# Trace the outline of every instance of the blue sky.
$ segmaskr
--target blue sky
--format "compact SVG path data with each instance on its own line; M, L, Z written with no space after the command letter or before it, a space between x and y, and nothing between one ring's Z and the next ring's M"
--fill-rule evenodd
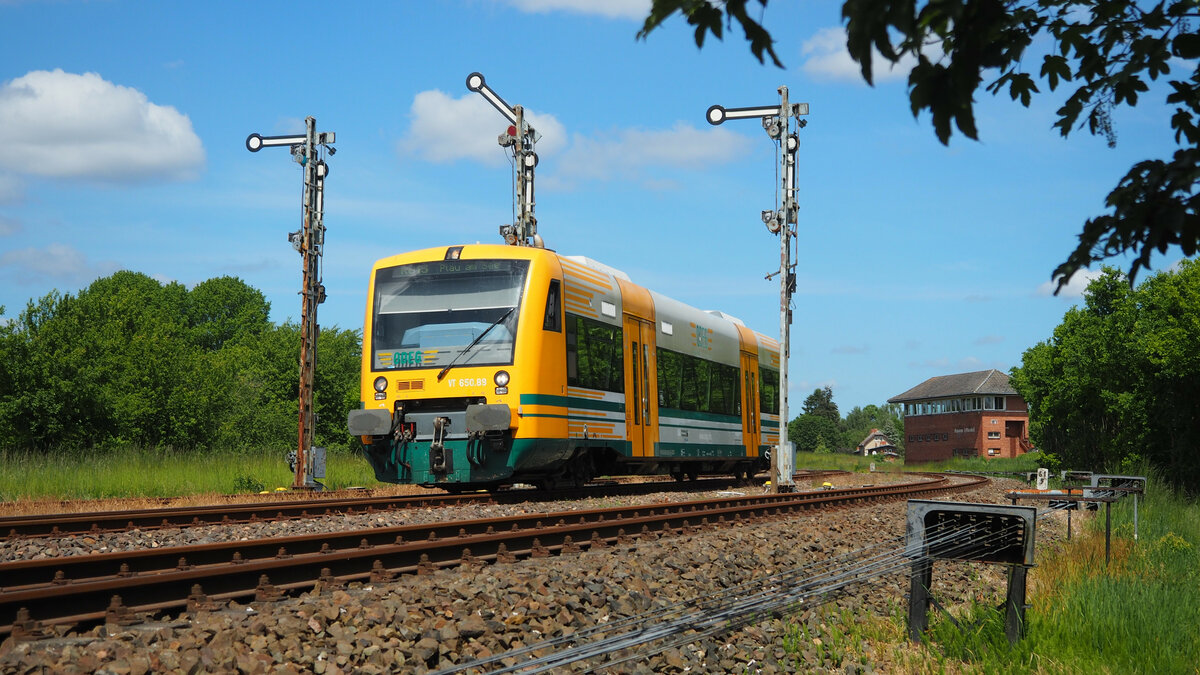
M698 51L685 21L676 17L643 41L634 40L648 2L564 0L320 3L165 3L112 1L0 2L0 303L10 318L51 290L72 293L121 268L189 285L220 275L236 275L267 294L275 321L299 318L300 261L285 236L300 225L300 169L282 149L246 152L246 136L302 133L305 115L338 136L327 182L324 326L361 328L368 269L376 258L417 248L498 240L498 226L512 222L511 169L495 139L507 123L464 83L475 70L509 103L525 105L538 129L537 212L541 237L559 253L588 256L628 272L634 281L699 308L723 310L767 335L778 335L778 283L763 278L778 268L779 240L760 223L759 211L776 207L775 148L755 120L707 125L705 109L777 104L780 84L811 107L799 152L799 247L790 388L793 414L814 387L830 385L843 412L891 397L934 375L1018 365L1024 349L1048 337L1077 297L1083 274L1062 297L1048 295L1050 272L1072 250L1084 219L1102 213L1104 197L1134 162L1174 152L1164 85L1156 84L1137 108L1116 113L1117 148L1080 130L1064 141L1051 126L1064 92L1036 97L1030 108L980 92L976 111L981 143L955 136L948 147L938 143L927 120L910 114L902 68L866 87L844 53L839 1L771 2L763 18L786 69L757 63L736 27ZM1154 259L1159 270L1179 259L1174 252Z

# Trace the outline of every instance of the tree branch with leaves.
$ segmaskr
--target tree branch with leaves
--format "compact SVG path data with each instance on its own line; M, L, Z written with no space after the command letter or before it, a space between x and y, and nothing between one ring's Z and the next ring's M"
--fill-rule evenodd
M975 94L980 87L993 94L1004 92L1028 108L1041 80L1052 91L1069 84L1077 87L1058 111L1055 126L1065 138L1081 127L1115 145L1118 137L1111 118L1115 108L1136 106L1149 83L1172 73L1172 59L1192 69L1189 77L1168 80L1167 104L1176 106L1169 122L1180 149L1169 158L1148 159L1133 166L1104 200L1108 212L1085 221L1076 247L1052 273L1060 291L1076 271L1113 255L1135 254L1127 276L1132 285L1140 269L1150 269L1151 254L1177 247L1188 257L1200 250L1200 127L1200 36L1194 27L1200 13L1198 0L1163 0L1153 4L1118 0L845 0L842 11L849 55L859 64L865 82L872 84L876 56L892 64L911 58L915 63L907 81L912 115L929 111L937 138L946 145L955 129L970 139L979 139L974 116ZM763 11L769 0L655 0L638 37L644 38L678 11L694 27L697 46L702 47L707 33L723 40L724 29L736 22L741 26L756 58L783 68L769 31L749 14L756 4ZM1037 80L1025 68L1029 48L1037 38L1048 38L1051 47L1042 57Z

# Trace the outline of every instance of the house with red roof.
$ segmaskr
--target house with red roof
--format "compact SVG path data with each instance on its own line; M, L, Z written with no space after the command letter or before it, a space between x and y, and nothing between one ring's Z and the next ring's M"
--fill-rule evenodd
M865 456L882 455L885 461L894 461L899 455L897 446L883 433L878 429L872 429L866 438L858 444L855 454Z

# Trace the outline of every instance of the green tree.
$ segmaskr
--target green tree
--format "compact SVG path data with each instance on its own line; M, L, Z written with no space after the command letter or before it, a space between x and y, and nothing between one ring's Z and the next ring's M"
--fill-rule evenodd
M1157 466L1168 480L1192 492L1200 491L1200 459L1195 450L1200 442L1200 352L1200 263L1184 260L1177 271L1154 274L1134 289L1120 272L1109 268L1088 286L1084 307L1069 310L1051 338L1026 350L1020 367L1012 370L1012 383L1030 405L1030 436L1041 449L1058 457L1070 468L1120 471L1143 459Z
M900 407L894 404L886 404L879 406L870 403L864 407L854 407L841 422L841 447L854 448L874 430L878 430L888 436L889 440L899 448L903 448L903 424Z
M840 441L840 436L837 422L823 415L811 414L803 414L793 419L788 426L788 438L794 445L796 450L802 452L816 452L820 446L824 445L827 449L831 449Z
M893 415L886 420L881 430L896 448L902 458L905 453L905 438L904 433L903 418L898 415Z
M0 446L33 450L69 447L169 446L182 449L275 447L283 452L297 445L299 329L295 324L271 325L268 306L260 292L231 277L207 280L189 291L178 283L163 284L143 274L123 271L95 282L75 296L54 292L28 305L16 320L0 324ZM350 447L350 439L343 425L349 408L357 407L361 344L359 333L333 328L320 332L316 381L317 443L329 447Z
M314 382L315 390L315 409L318 417L315 437L318 444L326 447L346 449L357 446L356 438L349 435L346 423L349 411L361 407L360 373L361 369L361 332L357 330L342 330L335 326L320 331L318 339L318 359Z
M947 144L954 126L967 138L978 139L973 100L987 73L986 91L995 94L1004 91L1027 108L1041 83L1051 91L1067 84L1074 87L1053 125L1065 136L1085 125L1091 134L1104 136L1111 146L1117 142L1111 114L1117 106L1136 106L1151 81L1171 73L1173 57L1192 69L1189 77L1169 80L1165 103L1176 107L1169 124L1180 147L1170 158L1149 159L1133 165L1104 201L1110 212L1085 221L1077 246L1053 272L1061 288L1077 270L1095 261L1129 252L1134 254L1128 276L1132 283L1141 268L1148 269L1151 254L1177 245L1188 257L1200 250L1200 192L1196 188L1200 172L1200 40L1193 23L1200 15L1196 0L1137 2L1130 0L1028 0L845 0L842 10L849 54L860 66L863 79L872 84L876 55L893 64L906 59L916 63L907 80L913 116L929 110L938 140ZM768 56L781 68L770 33L748 13L749 0L725 0L720 5L704 0L654 0L638 37L643 38L679 11L695 29L696 44L702 46L708 32L721 40L724 26L738 21L760 63ZM756 0L765 9L768 0Z
M17 363L14 384L0 405L0 420L15 442L26 447L117 445L132 443L156 444L175 441L166 402L183 366L191 357L190 350L179 339L185 331L181 318L187 290L177 283L165 286L145 275L126 270L96 281L76 297L51 293L35 303L31 301L13 325L9 325L6 337Z
M207 280L198 284L189 291L186 306L187 326L193 333L192 339L199 348L213 352L241 336L259 334L271 327L269 318L270 306L261 292L235 277L224 276Z
M833 393L830 387L815 389L804 401L802 408L805 415L814 415L829 419L836 425L841 419L840 413L836 404L833 400ZM830 438L831 443L835 439Z

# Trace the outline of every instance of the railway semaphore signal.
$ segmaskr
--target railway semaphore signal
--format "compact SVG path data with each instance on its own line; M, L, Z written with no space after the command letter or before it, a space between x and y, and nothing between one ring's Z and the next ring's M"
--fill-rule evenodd
M511 123L505 133L500 134L498 141L502 147L511 147L517 173L515 202L517 211L514 224L501 226L500 234L509 245L544 247L542 240L537 233L537 223L534 213L534 170L539 160L533 148L540 136L526 121L522 105L511 106L486 84L485 78L481 73L473 72L465 79L468 90L478 93L503 115Z
M324 449L312 447L315 427L314 396L314 380L318 338L317 308L325 299L321 265L325 230L323 223L323 201L324 181L328 173L328 167L324 160L324 151L334 155L335 132L316 132L314 117L308 116L306 120L306 134L290 136L265 136L250 134L246 140L246 148L253 153L265 147L288 147L294 159L303 169L302 216L301 229L288 233L288 240L301 255L303 274L301 328L298 445L293 464L295 473L292 489L321 489L316 479L325 477Z
M809 103L789 103L787 86L782 86L778 89L781 99L780 105L734 108L727 108L717 105L711 106L706 112L706 120L713 125L718 125L727 120L758 118L769 137L782 148L780 170L783 196L782 203L778 209L762 211L761 218L771 233L780 235L780 267L777 273L780 277L780 433L773 464L772 484L776 492L790 492L796 488L792 477L794 456L785 450L788 446L787 436L788 364L790 349L791 297L795 290L795 275L791 255L798 210L796 198L795 173L796 156L799 144L798 131L808 123L799 117L809 114ZM794 118L796 132L791 131Z

